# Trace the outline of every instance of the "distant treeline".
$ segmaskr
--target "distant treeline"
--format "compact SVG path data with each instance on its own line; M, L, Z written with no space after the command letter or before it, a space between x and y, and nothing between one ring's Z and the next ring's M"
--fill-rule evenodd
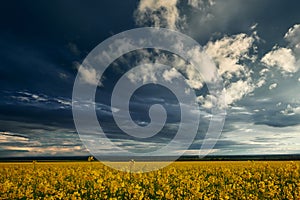
M247 161L256 160L254 161L261 160L261 161L268 160L272 161L281 160L300 160L300 154L281 154L279 155L230 155L226 156L214 155L210 155L203 158L199 158L198 156L183 156L175 160L180 161ZM70 162L75 161L88 161L89 155L85 156L75 156L53 157L47 157L49 156L41 157L0 157L0 162L27 162L38 161L42 162L45 161L49 162L62 161ZM122 156L118 157L101 157L101 161L128 161L132 160L139 161L172 161L176 158L172 157L125 157Z

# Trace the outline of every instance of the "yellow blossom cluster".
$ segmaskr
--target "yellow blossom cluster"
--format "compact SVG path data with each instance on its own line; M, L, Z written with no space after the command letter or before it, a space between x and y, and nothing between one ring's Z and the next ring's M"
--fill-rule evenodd
M145 173L139 173L121 172L110 168L98 162L59 162L51 163L34 161L33 163L0 163L0 199L228 199L300 199L300 162L280 161L265 162L261 161L249 162L251 161L219 162L212 161L188 162L175 162L167 167L159 170Z

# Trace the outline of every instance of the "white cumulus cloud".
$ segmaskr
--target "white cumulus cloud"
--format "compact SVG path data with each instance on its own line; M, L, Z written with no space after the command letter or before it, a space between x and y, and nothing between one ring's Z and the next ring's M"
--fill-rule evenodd
M219 70L219 74L222 75L228 72L230 74L234 74L239 76L246 70L244 66L238 63L242 59L249 59L250 57L248 53L253 46L253 42L255 41L255 36L248 36L247 34L241 33L242 34L235 35L230 37L226 36L216 41L212 42L212 41L208 42L205 48L207 54L213 58L218 65Z
M94 68L88 68L81 66L78 68L78 72L81 80L89 84L94 85L98 85L98 81L100 77L99 76Z
M175 79L180 77L181 76L180 73L175 69L173 68L169 70L165 70L163 73L163 78L167 81L172 82L172 79L176 78Z
M296 48L300 48L300 24L296 24L292 27L291 27L285 35L284 37L290 44L292 46Z
M283 72L288 72L292 73L297 71L298 69L298 67L296 65L296 59L291 49L281 47L283 48L276 48L268 53L260 60L265 64L269 66L282 68Z
M225 95L226 102L228 105L233 103L238 100L242 99L245 95L250 93L251 92L255 89L255 87L251 82L247 81L240 80L231 84L230 84L228 88L226 88Z
M146 24L150 25L148 26L163 27L173 29L177 29L176 25L178 20L179 20L179 11L177 7L177 0L141 0L136 11L135 16L136 23L143 26Z
M253 72L247 63L255 61L257 55L250 55L250 50L255 51L255 47L254 42L259 39L255 32L251 36L244 33L241 33L236 35L230 36L225 36L219 40L213 41L209 41L204 48L206 53L212 58L217 65L219 75L221 75L223 79L225 88L224 92L225 96L226 104L229 105L241 99L246 95L252 92L256 87L260 87L266 83L262 78L257 80L252 78L252 74ZM233 78L235 79L233 82Z
M290 28L285 35L284 38L287 42L287 46L283 47L274 46L272 50L265 55L261 60L262 62L268 66L275 67L279 67L282 71L284 73L294 73L298 71L300 67L300 24L296 24Z

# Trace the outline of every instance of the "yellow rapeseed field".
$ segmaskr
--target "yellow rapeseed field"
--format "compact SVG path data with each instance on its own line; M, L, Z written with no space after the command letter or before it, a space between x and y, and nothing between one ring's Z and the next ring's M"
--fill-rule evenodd
M176 162L167 167L160 170L146 173L139 173L121 172L110 168L98 162L64 162L46 163L42 162L26 163L0 163L0 199L281 199L300 199L300 162L281 161L267 162L259 162L241 161L231 162Z

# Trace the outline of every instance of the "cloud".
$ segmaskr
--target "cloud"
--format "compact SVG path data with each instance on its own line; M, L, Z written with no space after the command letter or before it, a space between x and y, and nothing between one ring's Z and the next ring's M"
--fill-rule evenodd
M287 43L287 47L280 47L276 45L275 45L271 51L264 55L264 56L261 60L264 64L270 67L279 67L282 71L282 73L294 73L298 71L300 67L300 24L296 24L288 30L284 37Z
M292 27L291 27L285 35L284 38L287 42L288 40L288 47L290 47L293 51L294 56L295 54L296 60L296 64L299 71L300 63L300 24L296 24Z
M244 32L233 35L227 35L223 36L220 32L217 39L210 38L204 47L205 53L209 55L217 65L219 74L224 79L226 101L229 106L242 99L259 88L268 90L268 87L262 87L268 83L272 90L275 88L275 83L270 83L267 79L274 75L270 67L278 67L284 73L294 73L298 71L296 48L299 42L299 25L294 26L285 34L285 38L290 44L286 47L276 47L258 60L258 47L256 46L261 40L256 31L258 24L250 20L246 26L249 33ZM162 21L166 22L163 27L170 26L174 28L182 27L188 24L192 31L191 35L197 38L201 34L196 27L201 27L201 31L207 35L206 27L210 33L214 27L227 25L236 19L242 12L251 10L257 7L258 1L249 8L243 3L233 0L226 4L222 2L210 0L189 0L187 4L198 11L186 13L187 9L177 6L183 2L173 1L167 3L159 1L156 5L151 1L141 1L138 7L136 14L137 20L142 19L139 25L147 25L152 19L154 24L161 26ZM199 90L204 86L204 81L196 70L195 70L186 63L181 63L178 68L180 72L184 72L187 78L187 82L191 88ZM199 58L196 50L189 52ZM229 7L234 8L234 12L228 13ZM172 14L172 20L163 21L171 15ZM146 14L150 15L150 20L146 19ZM167 11L159 12L162 7ZM179 20L184 17L184 21ZM201 102L205 102L201 97ZM262 8L267 5L263 4ZM209 107L209 103L205 104ZM246 16L250 13L241 16ZM198 21L196 24L194 20Z
M29 139L25 136L20 134L16 134L9 132L3 131L2 133L0 130L0 138L1 144L8 143L26 143Z
M137 10L135 12L135 20L138 25L145 26L145 25L159 27L163 27L172 29L176 30L177 28L177 22L179 19L179 11L177 7L177 0L141 0L139 3Z
M255 27L257 20L260 20L260 17L265 15L264 10L269 6L268 2L253 1L249 2L243 2L236 0L223 1L209 0L190 0L188 4L190 7L182 9L187 11L184 13L180 10L181 15L185 14L184 15L186 19L185 27L184 31L193 37L201 40L206 41L213 37L221 37L224 33L229 34L235 34L241 32L246 32L250 30Z
M188 5L189 5L197 9L202 10L206 7L209 7L214 5L217 3L213 0L206 0L208 1L202 0L188 0Z
M21 96L22 99L22 97L26 97L30 99L31 100L35 101L39 101L43 102L44 101L48 101L48 98L44 95L40 95L27 92L21 91L17 93L25 96ZM16 97L19 98L20 96Z
M172 82L172 79L176 78L174 79L176 79L180 77L180 73L176 70L173 68L169 69L171 70L166 70L164 71L162 77L163 75L163 78L167 81Z
M80 77L81 80L89 84L94 85L98 85L98 81L100 83L99 81L100 77L97 73L95 69L94 68L90 68L84 67L81 65L78 69L78 73Z
M216 97L215 97L211 95L207 95L205 98L202 96L197 97L197 101L202 104L201 105L201 106L206 109L211 109L214 105L213 101L214 102L216 102Z
M158 77L156 69L151 65L146 65L142 67L138 70L133 71L135 72L129 72L127 76L132 83L138 82L141 81L144 83L149 82L147 81L151 82L156 83L158 79Z
M277 87L277 83L274 83L269 86L269 90L271 90Z
M294 107L293 110L295 114L300 114L300 106L296 107Z
M60 98L62 99L56 98L54 98L54 100L61 104L65 106L70 106L71 108L72 105L71 100L64 99Z
M274 67L278 67L284 72L294 73L295 72L299 69L298 68L296 65L296 59L294 55L292 50L288 48L281 48L275 47L272 51L268 52L261 60L262 62L268 66Z
M228 105L232 104L241 99L246 95L253 91L256 87L265 84L265 81L261 80L254 80L252 77L253 72L248 64L256 61L256 48L255 44L259 39L254 29L253 33L249 35L242 33L230 36L224 36L218 40L210 41L201 49L191 49L187 52L190 57L197 60L200 63L204 63L207 67L199 69L186 62L178 56L165 54L159 51L155 52L160 56L154 57L153 54L146 51L142 51L138 52L143 56L139 63L166 63L185 75L186 81L190 87L196 90L201 90L205 84L204 81L214 81L217 72L224 79L226 102ZM144 82L151 80L156 83L158 79L157 72L149 65L142 68L138 72L138 74L129 73L128 77L133 83L141 80ZM173 78L180 73L174 74L174 71L163 72L163 78L169 82L172 74ZM210 108L212 107L210 98L206 100L199 98L199 102L202 102L204 108ZM214 71L214 63L218 69L218 72ZM224 103L214 101L213 103L223 104ZM198 97L203 96L202 92ZM206 97L211 98L212 95ZM213 61L211 63L210 57Z
M14 93L7 92L10 94L9 99L12 100L16 100L15 104L29 105L38 107L42 107L49 108L50 103L52 107L50 108L69 108L72 106L71 99L66 98L62 97L50 97L44 94L40 93L39 94L33 93L26 91L18 91Z
M157 26L166 27L170 25L180 31L186 33L202 43L206 54L210 56L217 66L219 75L223 78L225 88L224 92L227 108L231 112L227 116L228 124L233 123L238 125L231 130L223 133L228 138L231 134L240 146L229 146L227 153L235 151L238 155L242 152L257 153L257 149L265 153L287 151L297 151L296 144L290 147L286 144L271 147L272 144L279 144L280 140L284 141L285 138L292 137L287 134L281 137L280 133L282 129L295 133L294 128L299 122L298 114L300 109L297 103L291 103L298 96L293 92L297 86L291 87L293 81L298 84L300 57L300 25L295 25L288 30L284 37L286 45L280 46L273 44L277 42L283 44L280 39L269 36L267 45L262 37L270 33L263 28L265 21L261 19L264 15L264 9L270 4L257 1L250 4L233 0L228 2L205 0L189 0L187 4L179 1L175 3L177 20L167 24L164 17L159 17L162 13L159 7L152 6L153 10L142 13L144 21L138 25L156 24ZM189 86L197 91L197 100L205 110L213 108L218 101L215 96L208 93L201 93L205 84L198 71L179 59L174 59L172 64L176 65L175 69L186 76ZM232 107L242 106L246 110L233 112ZM270 49L274 46L272 50L261 56L261 50L266 48ZM197 51L190 51L191 55L199 57ZM146 20L145 13L151 14L150 20ZM218 154L227 151L224 146ZM259 138L266 131L266 138ZM171 79L167 75L163 78ZM275 141L272 137L280 139ZM271 135L276 131L276 136ZM183 26L187 29L179 29ZM293 140L298 139L294 135ZM238 134L234 134L237 129Z
M205 52L217 63L220 75L225 75L226 73L229 79L232 75L236 75L239 77L243 75L247 69L244 65L239 64L241 60L249 59L252 60L256 58L249 55L249 51L254 48L253 44L256 39L257 38L253 35L250 36L244 33L241 33L236 35L230 36L225 36L219 40L213 41L209 41L205 46Z
M206 76L206 80L210 80L216 77L213 72L212 67L203 68L199 69L192 65L188 63L180 57L176 55L157 50L150 52L146 50L142 50L135 53L134 56L139 58L135 65L142 65L146 63L151 63L155 64L158 63L173 67L170 70L158 71L150 65L145 65L139 70L134 73L129 72L127 76L132 83L140 81L144 82L151 81L155 83L161 77L170 82L172 79L177 78L181 75L184 75L186 78L186 82L191 88L195 89L199 89L203 88L204 80L202 76ZM206 62L207 58L203 57L203 52L197 48L189 50L188 54L195 59L200 63L213 64ZM127 60L130 60L130 57L125 60L122 58L122 63L127 63ZM203 74L199 74L200 70ZM161 74L157 73L161 71Z
M241 99L246 95L253 91L255 88L255 87L250 81L246 81L240 80L239 81L231 83L226 89L225 94L225 99L227 104L229 105Z
M251 63L255 62L257 58L255 54L257 50L254 43L261 39L257 35L256 30L257 24L253 25L253 22L249 28L252 32L250 35L243 33L230 36L224 36L217 40L211 40L203 47L204 51L217 65L219 75L221 75L224 80L226 89L227 105L231 104L239 100L246 95L254 90L256 86L262 86L265 82L261 80L256 84L257 80L253 80L251 76L253 72L250 68L247 63ZM178 1L159 1L155 3L152 1L141 1L137 9L135 17L139 25L146 25L150 22L156 26L173 28L174 29L184 25L185 21L178 20L183 17L183 13L179 13ZM175 57L171 64L177 69L185 74L187 79L187 82L191 88L198 90L202 89L204 85L204 80L210 80L210 77L215 77L216 75L212 68L201 69L203 74L201 74L192 66L187 63L181 61ZM198 1L190 0L187 4L204 12L209 12L210 9L215 6L224 6L223 4L217 3L211 0L206 1L204 0ZM192 49L187 53L192 57L207 63L203 57L203 53L197 49ZM137 78L149 76L150 69L145 70L145 74ZM206 102L200 98L203 103L208 107L210 107L210 99ZM155 61L160 61L169 58L161 56L161 57ZM164 8L163 12L159 11ZM206 79L202 79L204 75ZM132 75L131 80L134 78Z
M196 62L202 64L202 66L198 66L186 65L187 75L189 79L203 83L203 81L214 82L216 79L217 71L215 71L215 64L210 58L208 54L206 54L205 50L204 50L197 48L192 48L194 49L190 49L187 53L189 57L193 60L194 60L198 61ZM198 88L196 87L192 87L196 89Z
M52 156L56 155L63 156L73 156L86 155L89 153L81 146L63 146L59 145L61 146L53 146L49 147L45 146L36 147L24 146L7 146L1 147L0 151L1 150L4 150L8 152L11 151L15 151L14 156L19 156L17 157L24 156ZM1 158L1 153L0 156Z
M284 37L289 43L289 45L293 47L298 49L299 51L300 47L300 24L296 24L292 27L291 27L285 35Z
M4 157L10 155L10 151L12 154L12 156L35 156L64 155L72 156L81 155L87 154L87 150L84 147L75 129L71 129L54 126L48 126L40 124L30 123L25 122L9 121L1 120L2 130L6 128L6 131L0 131L0 140L1 144L0 149L0 157Z
M255 32L249 35L242 33L235 35L229 36L225 36L218 40L213 41L209 41L204 47L206 54L210 56L216 64L218 68L218 73L223 79L225 88L224 92L226 104L230 105L241 99L246 95L254 91L258 86L261 86L266 83L262 80L258 80L252 77L253 73L252 69L249 67L249 63L252 63L256 61L256 55L252 52L256 52L256 47L254 43L258 41L259 39Z
M300 114L300 106L296 106L294 107L289 104L288 104L286 108L287 109L285 109L279 112L282 113L284 115L291 115Z
M222 134L221 139L237 142L233 145L224 146L219 153L220 154L275 154L294 153L299 152L299 133L300 127L299 125L279 128L265 125L258 125L247 122L230 122L231 129Z

